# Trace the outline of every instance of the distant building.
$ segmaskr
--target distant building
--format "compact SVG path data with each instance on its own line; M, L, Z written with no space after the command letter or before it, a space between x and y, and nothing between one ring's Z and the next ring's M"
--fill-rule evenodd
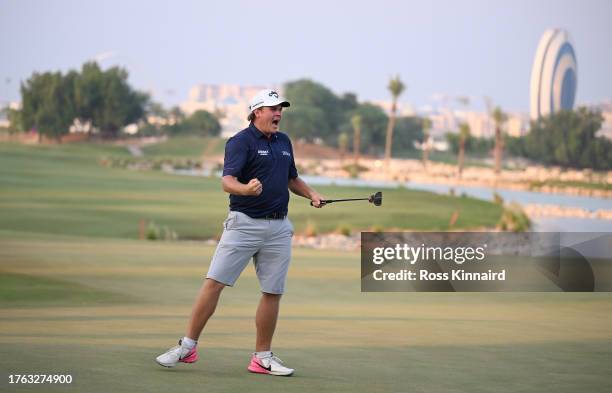
M603 118L604 116L604 121L598 135L601 136L605 137L612 140L612 110L610 111L602 112Z
M591 109L599 111L603 117L603 121L601 127L596 136L600 136L605 137L612 140L612 101L606 101L599 104L590 106Z
M91 121L82 121L78 118L75 118L69 128L69 133L87 133L91 132L93 133L97 133L98 131L94 126L93 128Z
M443 109L419 114L423 117L429 118L432 122L431 135L443 137L446 133L458 133L460 124L467 123L470 128L470 133L473 137L480 138L493 138L495 135L495 123L492 117L485 112L469 111L463 111ZM528 113L515 112L507 114L509 119L504 123L502 131L507 134L514 137L525 136L529 131L530 121Z
M550 29L545 32L540 40L536 53L531 74L530 99L530 106L531 118L535 120L539 118L550 114L562 109L573 109L577 85L577 63L574 50L567 32L559 29Z
M530 121L528 113L508 113L508 119L505 126L505 130L508 135L514 137L520 137L525 135L529 132L530 126Z
M445 136L441 135L432 135L428 140L426 144L419 143L418 141L414 141L413 144L416 149L421 150L425 147L430 151L447 151L451 148Z
M448 132L457 132L459 123L454 114L451 110L445 109L428 114L427 116L432 122L431 136L442 136Z
M461 112L460 114L462 119L461 122L466 122L469 126L471 135L478 138L489 138L493 136L493 128L491 125L491 120L489 115L485 112Z
M198 110L205 110L219 116L219 121L221 125L221 136L226 138L230 137L247 126L248 107L250 99L261 89L270 88L267 86L241 86L233 84L224 85L204 84L200 84L191 88L189 94L189 99L180 105L182 111L188 115L193 113Z
M400 117L411 117L416 115L416 111L412 105L408 103L397 102L396 107L396 115ZM387 115L390 115L391 111L392 103L391 101L377 100L368 101L372 104L380 107L384 110Z
M22 103L19 101L12 101L7 104L2 106L0 106L0 127L2 128L6 128L10 127L10 122L8 119L6 111L10 109L11 110L16 110L18 111L22 109Z

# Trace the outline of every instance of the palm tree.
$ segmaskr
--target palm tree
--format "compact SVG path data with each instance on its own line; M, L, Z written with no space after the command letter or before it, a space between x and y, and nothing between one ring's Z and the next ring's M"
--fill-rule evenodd
M175 106L170 109L169 113L170 125L178 124L183 122L186 118L185 114L184 113L178 106Z
M358 165L359 158L360 152L360 144L361 122L361 116L357 114L351 117L351 123L354 131L353 140L354 164Z
M428 160L429 146L429 140L430 136L429 133L432 126L432 121L428 118L424 118L422 124L423 132L422 155L422 159L425 169L427 169Z
M459 138L460 136L459 143L458 168L458 175L460 178L462 173L464 164L465 146L467 140L470 136L470 129L469 124L465 123L460 123Z
M388 88L392 96L392 105L386 134L385 155L385 165L388 169L391 156L392 146L392 135L396 120L397 99L402 93L405 89L405 86L400 79L399 75L395 76L397 77L391 79L389 83Z
M491 130L492 108L492 98L488 96L484 96L483 98L485 105L487 117L486 134L488 136L490 136Z
M343 163L346 152L349 140L349 137L347 133L343 132L338 136L338 145L340 152L340 159Z
M501 109L498 105L493 112L493 117L495 124L495 145L494 149L495 169L495 173L499 174L501 169L501 165L503 149L503 145L502 128L503 124L507 121L508 117Z

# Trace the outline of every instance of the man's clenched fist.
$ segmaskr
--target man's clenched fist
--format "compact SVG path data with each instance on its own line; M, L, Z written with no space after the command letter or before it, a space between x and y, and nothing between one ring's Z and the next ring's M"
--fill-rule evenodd
M262 187L263 187L261 183L258 179L255 178L250 180L248 184L246 184L246 195L256 196L260 195L262 191Z

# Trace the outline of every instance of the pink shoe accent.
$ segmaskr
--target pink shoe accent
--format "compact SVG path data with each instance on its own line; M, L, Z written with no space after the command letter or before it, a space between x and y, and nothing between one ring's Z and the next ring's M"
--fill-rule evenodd
M259 362L256 356L254 354L248 367L248 371L255 373L269 374L271 373L269 369L263 367Z
M180 362L187 363L192 363L196 362L199 358L196 347L194 348L183 358L179 360Z

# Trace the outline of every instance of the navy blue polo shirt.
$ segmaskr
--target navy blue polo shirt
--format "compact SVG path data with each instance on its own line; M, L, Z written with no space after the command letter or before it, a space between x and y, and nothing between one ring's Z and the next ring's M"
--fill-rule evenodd
M261 218L274 213L287 214L288 210L289 195L288 186L289 179L297 178L298 174L295 165L291 141L287 135L281 132L274 133L269 139L251 123L249 127L239 132L227 141L225 148L225 154L223 176L230 175L236 177L240 183L246 184L252 179L257 178L262 184L262 193L258 196L242 196L230 194L230 210L242 212L253 218Z

